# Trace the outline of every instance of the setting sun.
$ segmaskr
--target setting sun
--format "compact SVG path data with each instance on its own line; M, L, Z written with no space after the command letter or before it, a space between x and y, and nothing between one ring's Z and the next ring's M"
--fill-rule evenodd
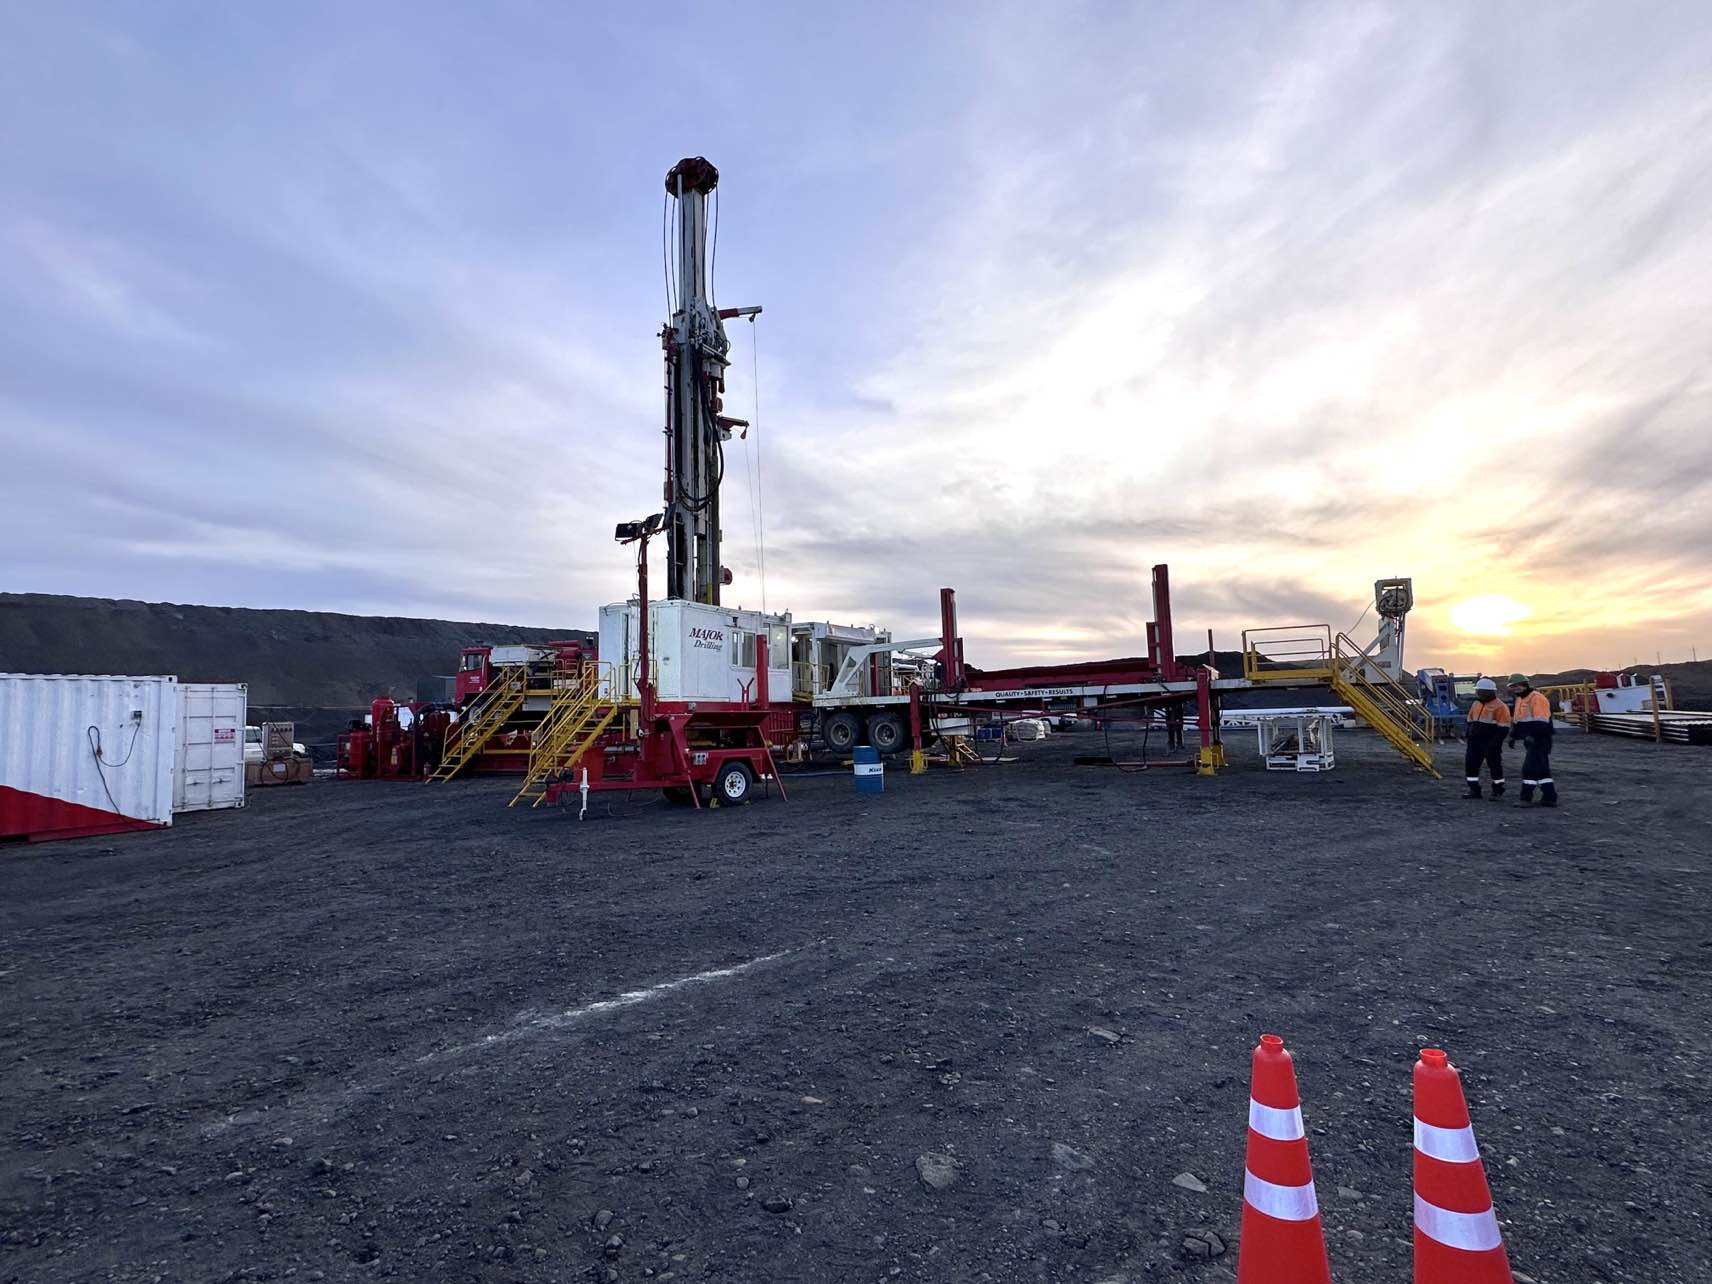
M1484 636L1510 636L1513 632L1513 626L1531 613L1527 606L1505 595L1482 595L1460 603L1451 609L1451 621L1465 633Z

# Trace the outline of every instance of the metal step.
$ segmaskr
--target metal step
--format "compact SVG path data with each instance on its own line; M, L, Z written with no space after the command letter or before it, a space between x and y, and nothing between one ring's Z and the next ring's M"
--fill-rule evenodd
M466 709L460 721L458 734L448 747L440 763L428 779L435 782L449 781L468 765L521 708L527 695L527 671L524 665L501 667L487 688Z

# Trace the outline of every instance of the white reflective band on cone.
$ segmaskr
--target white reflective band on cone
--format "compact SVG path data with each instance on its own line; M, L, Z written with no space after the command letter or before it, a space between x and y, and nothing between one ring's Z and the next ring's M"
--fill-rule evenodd
M1251 1098L1249 1110L1249 1127L1258 1134L1273 1140L1288 1142L1302 1139L1305 1135L1300 1107L1285 1109L1266 1106Z
M1494 1210L1490 1208L1480 1213L1460 1213L1440 1208L1415 1195L1414 1202L1416 1229L1437 1243L1460 1250L1474 1252L1488 1251L1500 1247L1502 1240Z
M1266 1181L1245 1170L1244 1198L1246 1203L1261 1213L1284 1221L1307 1221L1318 1215L1317 1200L1313 1183L1297 1186L1280 1185Z
M1414 1123L1414 1148L1421 1153L1437 1160L1452 1163L1466 1163L1478 1160L1479 1154L1471 1125L1458 1128L1444 1128L1428 1124L1415 1117Z

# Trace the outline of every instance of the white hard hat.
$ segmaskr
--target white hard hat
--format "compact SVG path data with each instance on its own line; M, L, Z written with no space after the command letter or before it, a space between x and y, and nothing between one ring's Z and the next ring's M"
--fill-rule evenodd
M1490 678L1483 677L1477 680L1475 687L1476 692L1491 692L1496 693L1497 687L1495 681Z

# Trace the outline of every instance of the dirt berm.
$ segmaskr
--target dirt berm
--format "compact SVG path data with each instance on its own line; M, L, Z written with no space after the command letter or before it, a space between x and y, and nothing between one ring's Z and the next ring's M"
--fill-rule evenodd
M487 623L171 604L39 594L0 594L0 672L174 674L183 681L246 682L251 705L344 708L364 705L378 695L415 699L420 678L454 672L461 647L482 643L509 644L581 636L582 630L530 628Z

